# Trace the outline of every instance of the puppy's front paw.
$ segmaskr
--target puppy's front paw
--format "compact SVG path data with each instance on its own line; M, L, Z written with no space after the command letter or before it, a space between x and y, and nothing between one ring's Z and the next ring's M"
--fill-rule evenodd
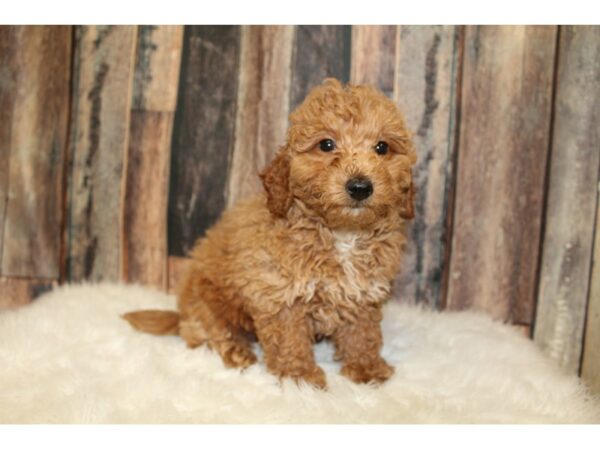
M302 380L310 384L319 389L326 389L327 385L325 372L318 366L315 366L308 371L298 376L292 376L297 383Z
M345 376L357 383L367 383L372 382L378 384L382 383L391 377L394 372L394 368L386 363L383 358L380 358L372 363L367 365L355 364L350 363L343 366L341 372Z
M230 346L227 350L222 353L222 358L226 366L232 368L237 368L244 369L257 362L256 356L249 346L241 344L235 344Z
M285 370L278 373L280 378L290 378L296 382L299 385L304 382L309 384L319 389L326 389L327 385L325 372L318 366L314 364L314 366L300 370L289 371Z

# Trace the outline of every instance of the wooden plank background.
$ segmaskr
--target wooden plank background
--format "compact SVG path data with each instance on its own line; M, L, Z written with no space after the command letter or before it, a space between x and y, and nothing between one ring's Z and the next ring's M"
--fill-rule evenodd
M399 299L413 303L424 303L438 308L443 301L444 273L449 229L447 221L449 213L449 199L455 150L458 103L459 71L461 59L463 27L447 26L429 27L401 26L397 35L394 97L403 111L409 128L413 130L415 146L420 156L413 172L415 186L417 191L414 220L409 225L409 240L404 261L405 267L397 279L396 290Z
M126 177L123 209L122 268L122 278L164 289L168 286L168 259L166 213L168 206L168 195L172 130L176 105L184 26L141 26L138 30L134 71L133 92L128 153L126 160Z
M541 229L547 156L549 143L556 27L526 26L468 26L465 37L460 136L456 176L455 204L447 306L451 309L475 308L487 311L494 317L530 326L535 302L537 268Z
M559 50L559 64L557 73L551 162L546 217L546 227L541 268L540 285L534 339L553 359L570 372L579 372L589 282L597 204L598 172L600 161L600 110L598 103L600 96L600 28L594 27L567 27L561 28ZM588 350L594 351L592 343L598 337L591 321L588 328ZM593 314L598 300L591 296L590 308Z
M66 150L71 48L70 27L55 26L51 27L27 27L5 28L0 36L1 45L0 64L7 73L2 79L2 109L9 117L0 119L0 136L4 137L2 144L2 185L4 203L1 208L2 215L1 264L0 272L6 276L57 279L59 275L61 223L63 219L62 192L64 160Z
M399 105L413 134L419 158L414 174L417 191L415 220L409 226L410 241L394 291L395 299L441 309L478 309L516 325L524 334L533 334L541 347L570 371L581 371L583 378L600 393L600 287L598 225L600 27L511 26L142 26L0 27L0 308L24 304L60 281L122 280L174 291L187 262L186 253L228 206L261 190L257 176L284 142L288 115L324 77L375 85Z
M131 26L82 26L76 28L76 47L74 59L72 115L71 120L71 149L70 153L72 168L69 179L69 221L67 231L67 272L69 280L119 280L122 268L121 254L122 224L121 215L125 166L129 134L131 95L137 27Z

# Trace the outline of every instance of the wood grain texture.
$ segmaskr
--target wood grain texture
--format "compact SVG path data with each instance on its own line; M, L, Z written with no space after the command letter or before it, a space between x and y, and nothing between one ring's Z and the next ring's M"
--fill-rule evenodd
M0 33L0 105L2 109L0 125L0 162L2 166L0 188L0 224L1 274L7 276L54 278L60 275L60 235L63 216L62 184L67 137L67 125L69 101L69 85L71 50L71 26L25 26L20 27L4 27Z
M127 281L150 285L162 289L167 288L167 211L171 133L174 113L164 112L132 111L131 116L131 127L128 156L126 187L124 202L124 222L122 278Z
M397 35L399 31L399 26L376 26L352 25L350 82L356 84L367 84L375 86L389 96L393 97L396 66L396 51Z
M170 160L173 121L176 102L183 41L183 26L140 26L138 32L133 87L133 95L124 200L123 231L123 256L122 279L149 285L166 290L168 281L167 262L167 218Z
M9 174L11 147L11 139L14 109L16 98L18 70L17 65L17 56L19 28L12 26L0 26L0 269L2 257L4 238L4 228L9 188Z
M14 308L26 305L39 296L52 289L57 286L57 280L52 280L25 278L14 278L0 277L0 310Z
M321 83L326 77L334 77L345 83L349 81L350 71L351 47L351 26L331 26L325 25L315 26L301 25L296 27L293 56L292 71L291 93L290 97L291 105L290 110L295 109L304 98L311 88Z
M228 181L227 204L232 205L241 199L254 195L263 189L258 174L269 163L276 152L285 143L285 135L288 121L292 47L294 29L290 26L243 26L241 34L241 47L234 149Z
M176 106L180 68L181 55L183 43L183 26L140 26L137 33L136 55L132 105L132 109L137 110L169 112L174 112Z
M595 233L591 279L591 284L588 297L588 302L586 318L581 375L583 379L590 388L594 394L600 394L600 209L597 202L596 212Z
M175 294L179 288L181 282L187 268L190 258L170 256L168 259L168 293Z
M128 145L133 73L136 39L136 26L84 26L77 28L77 37L73 86L74 97L72 105L71 136L72 171L70 179L70 218L68 230L68 276L70 280L118 280L121 274L122 214L125 157Z
M168 221L170 255L183 256L190 250L196 240L220 215L226 203L226 188L229 159L233 148L238 72L240 29L236 26L192 26L185 29L184 44L178 101L173 133Z
M550 120L556 27L530 26L470 26L466 28L460 130L452 247L447 305L450 309L472 308L486 311L494 317L526 325L531 323L535 296L546 166L549 142Z
M600 27L561 27L558 61L552 146L546 214L546 221L534 339L549 356L570 372L579 372L593 245L598 188L598 172L600 157ZM594 339L595 330L590 330L590 339Z
M420 302L437 308L441 305L448 236L449 194L452 176L457 119L459 70L461 47L461 27L449 26L400 26L397 48L395 98L413 134L418 160L413 172L416 191L415 217L408 226L409 240L403 259L403 267L395 285L395 296L405 302Z

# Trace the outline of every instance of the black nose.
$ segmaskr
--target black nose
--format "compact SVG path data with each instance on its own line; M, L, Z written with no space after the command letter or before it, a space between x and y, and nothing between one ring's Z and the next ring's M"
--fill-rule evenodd
M355 178L349 180L346 184L346 190L352 199L359 201L363 200L367 198L371 195L373 191L373 187L372 183L368 180L361 178Z

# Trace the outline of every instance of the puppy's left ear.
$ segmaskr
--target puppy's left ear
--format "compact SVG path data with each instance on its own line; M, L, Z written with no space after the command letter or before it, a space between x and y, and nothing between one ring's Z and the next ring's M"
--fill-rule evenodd
M289 186L290 163L287 150L285 148L279 151L279 152L271 163L260 175L265 190L267 194L267 206L272 214L279 217L285 217L292 201L292 197Z
M400 203L399 214L401 218L409 220L414 218L415 212L414 204L414 200L415 190L413 181L411 180L410 185L405 189L402 195L402 199Z

